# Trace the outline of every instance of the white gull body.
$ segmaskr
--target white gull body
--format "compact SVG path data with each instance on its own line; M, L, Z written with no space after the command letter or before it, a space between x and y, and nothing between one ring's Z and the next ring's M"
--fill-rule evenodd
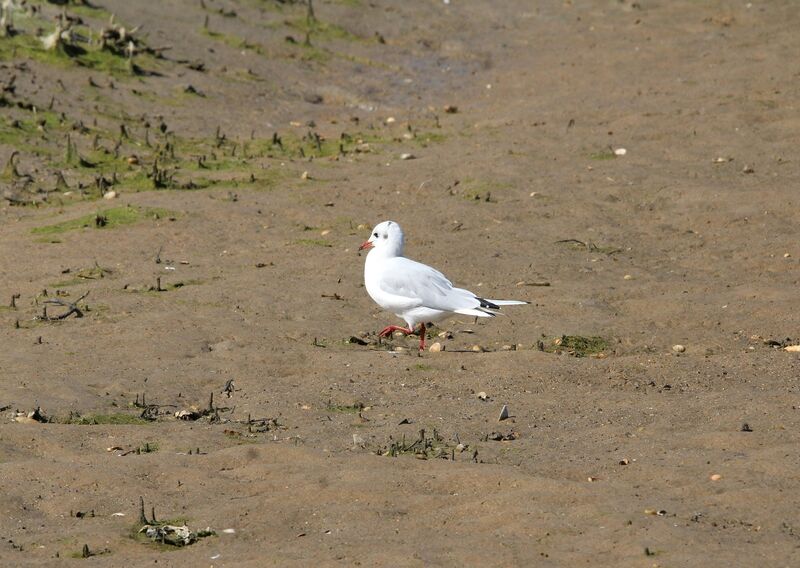
M399 225L392 221L384 221L374 228L370 237L358 250L369 250L365 263L364 280L368 294L382 308L396 315L407 323L408 329L390 326L381 331L381 337L397 330L412 334L417 324L422 324L420 349L424 349L425 323L440 321L454 314L459 314L480 317L494 317L501 306L529 304L525 301L484 299L467 290L455 287L442 273L427 265L403 257L404 235Z

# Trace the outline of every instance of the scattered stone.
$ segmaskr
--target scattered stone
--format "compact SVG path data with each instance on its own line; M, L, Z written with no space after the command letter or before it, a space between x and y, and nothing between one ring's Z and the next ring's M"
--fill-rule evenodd
M301 175L301 179L306 180L312 179L308 171L304 171Z
M747 423L744 423L741 428L741 431L744 432L753 432L753 430L751 426Z
M454 114L458 112L458 108L456 105L452 105L448 104L449 105L445 105L443 109L445 113L452 114Z
M509 418L509 413L508 406L504 404L499 415L498 420L499 421L503 421Z
M111 200L116 198L118 194L116 193L118 192L111 190L113 191L109 191L104 194L103 193L103 198L107 200Z
M520 435L512 430L505 434L498 432L492 432L487 435L487 441L511 441L517 439Z
M745 165L742 171L742 173L747 174L751 174L755 173L755 171L753 167L748 165Z
M623 458L623 459L619 461L619 465L625 466L629 464L630 463L628 459L627 458Z
M633 280L634 277L632 275L628 274L627 274L622 278L625 280Z
M800 345L791 345L784 347L784 350L788 352L800 352Z
M614 154L617 156L624 156L627 154L627 150L624 148L619 148L614 150Z
M687 350L685 346L680 344L675 344L677 345L673 345L672 350L676 353L683 353Z
M440 342L434 342L429 348L430 353L431 352L439 352L443 350L443 347Z
M395 122L397 120L393 117L387 117L385 121L386 124L391 124Z
M12 418L15 422L31 424L36 423L45 423L49 422L49 418L43 413L39 407L29 412L21 412L19 411L12 413Z
M478 393L477 396L480 400L486 401L488 398L488 396L486 392L482 391Z
M416 159L416 157L414 154L408 153L404 153L400 155L400 159L403 160L409 160Z
M175 412L175 417L180 420L191 421L197 420L202 417L202 413L198 410L194 408L190 409L186 409Z
M191 531L186 525L179 526L166 524L162 525L145 525L138 532L143 533L149 538L160 543L176 546L186 546L195 543L200 538L213 535L216 533L209 528L196 532Z
M717 481L721 479L722 477L722 475L718 474L714 474L710 476L710 480L713 481Z
M476 344L471 347L471 351L479 353L482 352L486 351L485 350L482 346Z

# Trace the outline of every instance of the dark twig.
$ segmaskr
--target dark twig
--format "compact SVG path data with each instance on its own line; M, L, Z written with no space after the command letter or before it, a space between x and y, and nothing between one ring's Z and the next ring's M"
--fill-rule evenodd
M75 314L77 318L82 318L84 314L77 304L86 298L90 292L88 291L74 302L70 302L59 298L52 298L44 301L45 304L55 304L69 308L67 312L56 316L48 316L45 309L40 319L47 321L56 321L63 320L73 314Z

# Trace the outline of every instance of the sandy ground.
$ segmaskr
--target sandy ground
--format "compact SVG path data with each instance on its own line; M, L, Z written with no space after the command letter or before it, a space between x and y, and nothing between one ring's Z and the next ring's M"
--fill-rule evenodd
M0 304L0 331L0 556L4 565L329 566L795 566L800 563L798 354L781 349L798 337L797 157L800 18L793 2L413 2L317 1L310 32L304 5L263 1L178 1L143 10L140 3L101 0L95 8L69 6L96 35L112 12L128 30L142 24L134 74L7 47L61 10L48 4L16 21L23 34L0 40L0 82L5 84L0 160L14 158L20 177L5 169L0 224ZM383 219L397 220L407 232L407 255L440 268L457 284L488 296L531 301L493 320L453 319L432 333L445 351L417 355L413 336L377 344L375 332L398 319L374 306L363 287L359 245ZM140 496L149 516L217 531L186 548L162 547L137 536ZM563 336L602 337L598 352L580 358L553 343ZM45 321L68 310L46 300L75 301L86 293L78 317ZM172 177L158 190L150 177L154 162ZM65 154L66 134L88 166ZM51 227L86 216L88 228ZM134 211L134 223L115 225L118 212ZM103 200L95 190L103 182L117 197ZM48 422L26 418L38 406ZM512 416L497 422L504 403Z

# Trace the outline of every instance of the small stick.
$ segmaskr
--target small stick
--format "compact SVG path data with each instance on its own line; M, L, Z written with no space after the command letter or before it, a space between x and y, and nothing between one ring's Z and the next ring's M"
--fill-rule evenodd
M139 522L144 525L150 524L147 519L145 514L143 497L141 495L140 497L140 501Z

